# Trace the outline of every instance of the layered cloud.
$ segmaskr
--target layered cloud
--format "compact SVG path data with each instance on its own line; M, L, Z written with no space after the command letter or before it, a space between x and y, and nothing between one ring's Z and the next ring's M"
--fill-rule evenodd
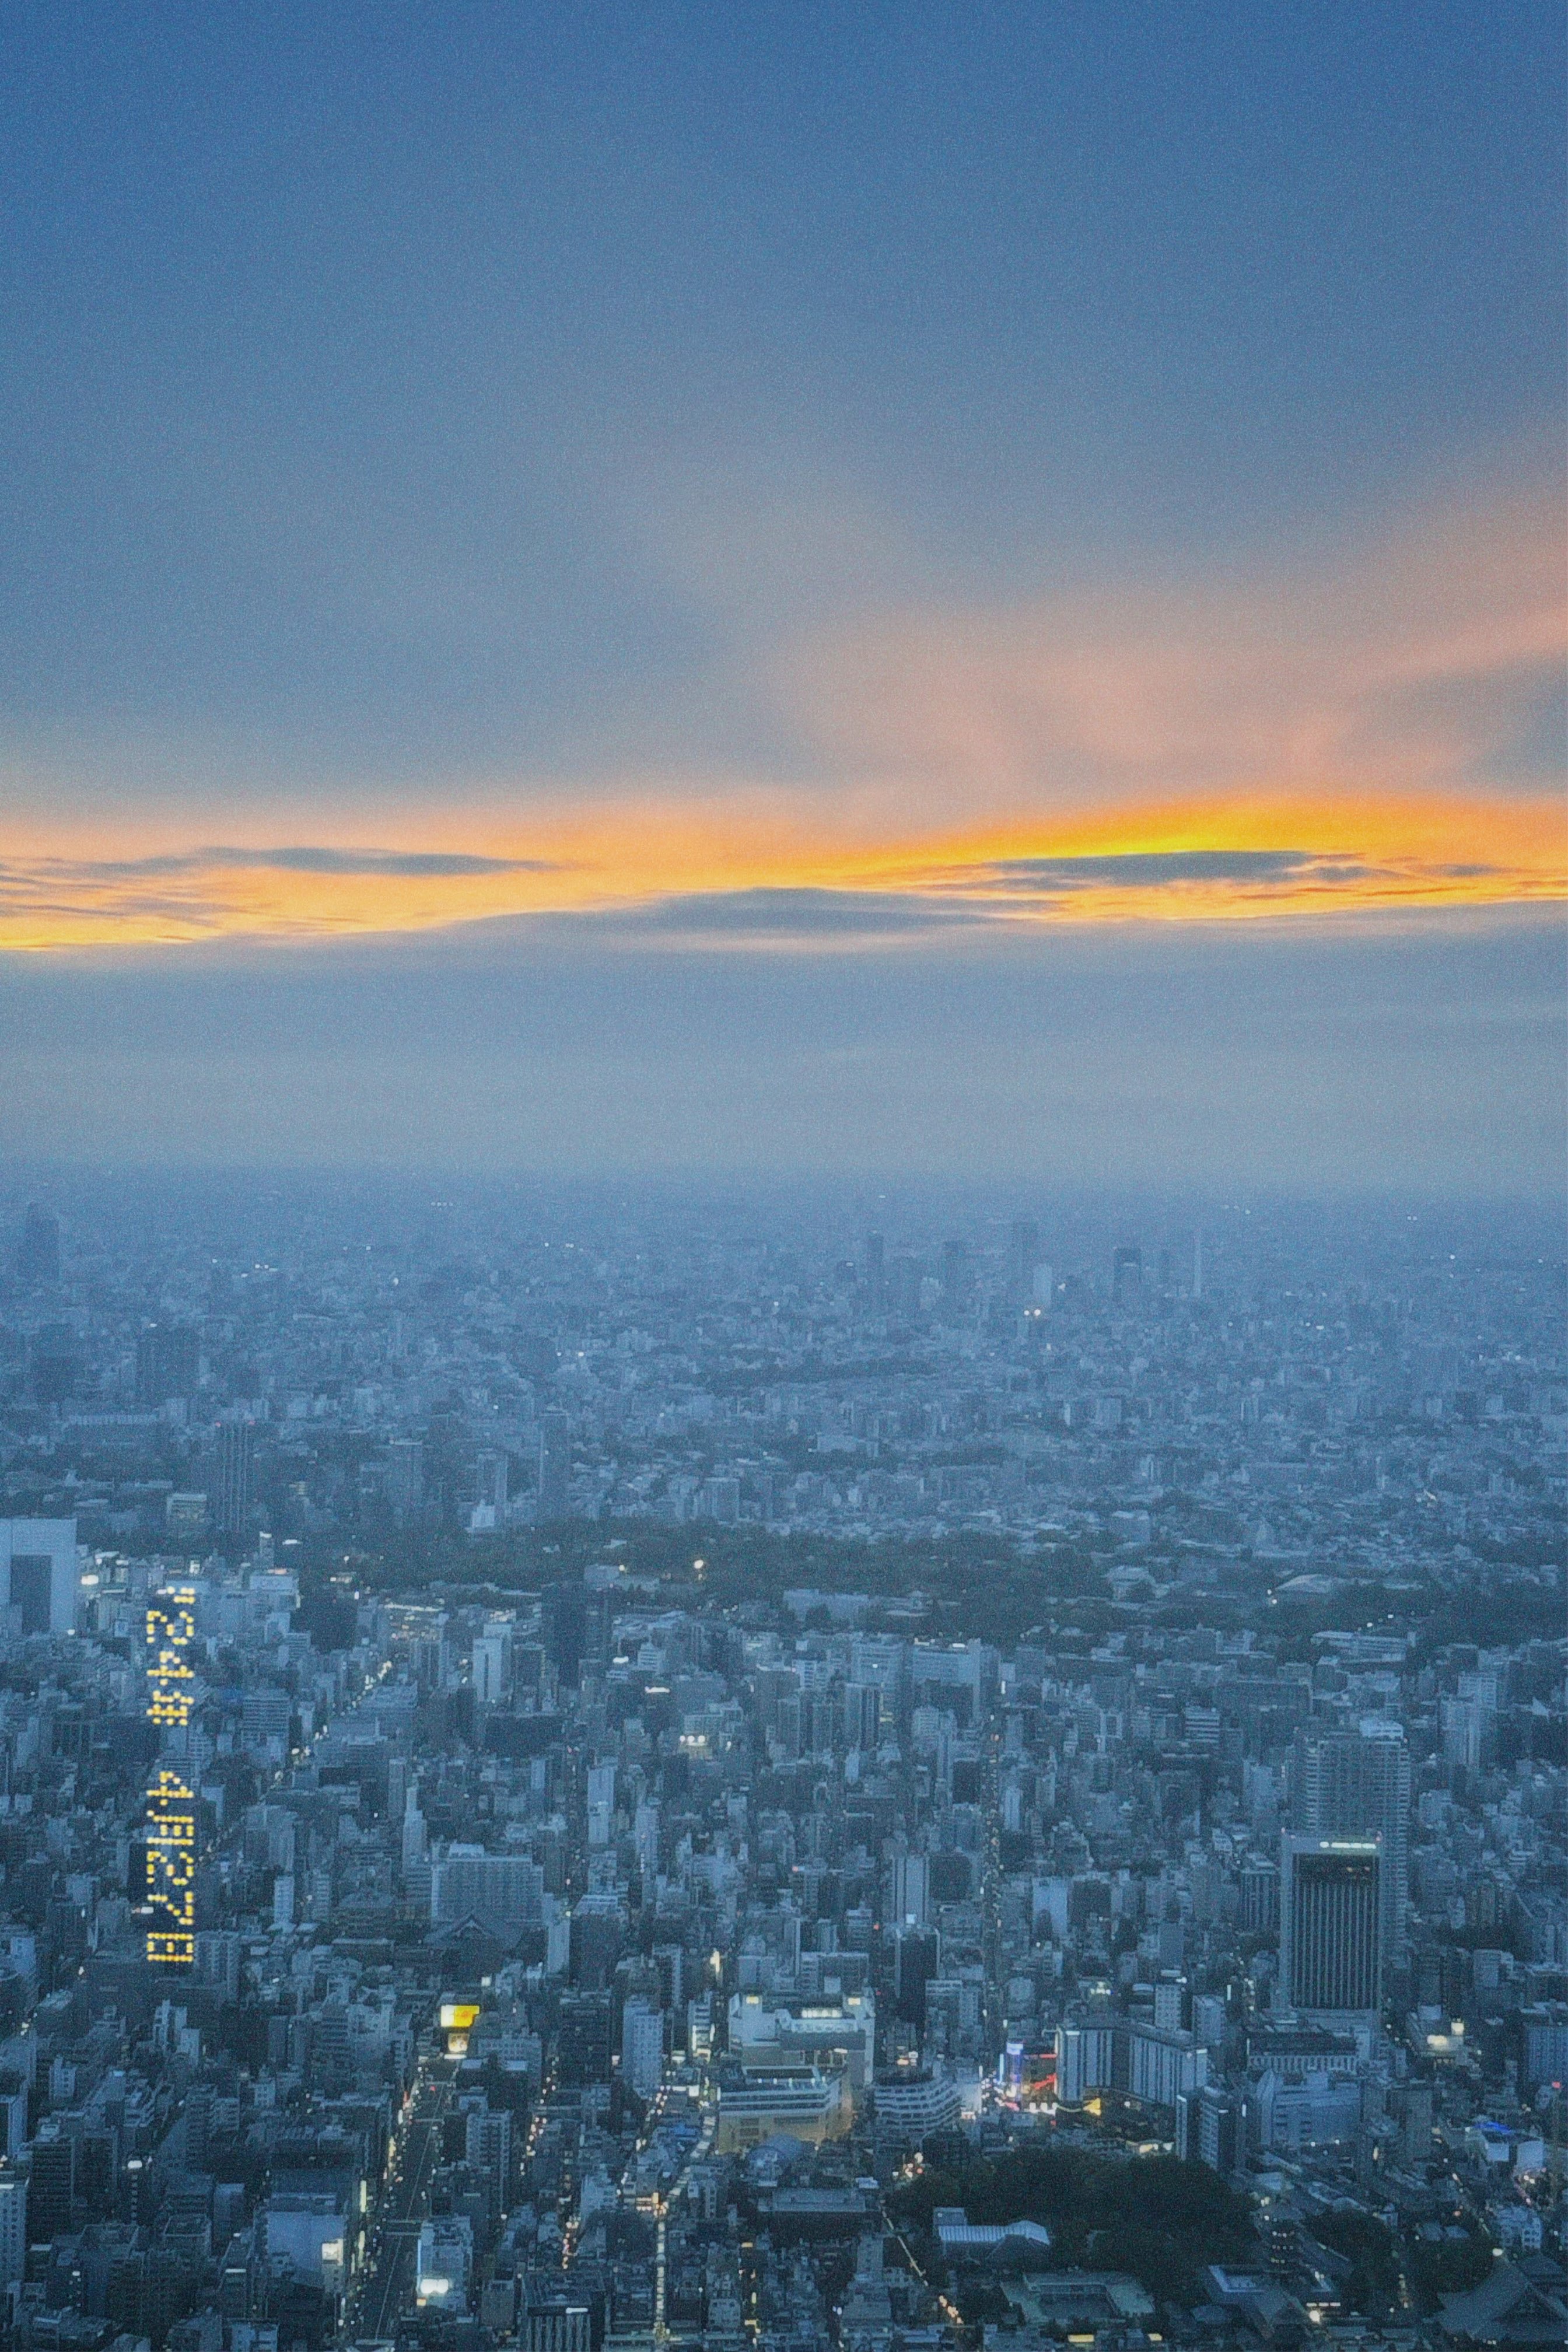
M1562 754L1547 712L1560 708L1565 625L1561 487L1553 485L1426 518L1384 543L1336 560L1218 580L1126 583L1113 590L1050 597L1006 613L900 614L795 653L786 688L811 715L815 733L858 772L895 775L922 794L958 792L1037 813L1197 796L1403 796L1539 788L1542 756Z
M898 942L1019 925L1237 919L1531 903L1563 896L1563 819L1556 776L1565 625L1556 488L1430 516L1375 548L1240 576L1095 588L998 607L890 609L772 649L746 688L772 694L794 749L788 774L687 770L474 781L439 799L389 788L373 808L301 779L287 798L216 785L197 835L178 806L70 823L43 790L18 790L0 835L0 945L37 948L426 929L502 917L586 922L597 934L719 946Z

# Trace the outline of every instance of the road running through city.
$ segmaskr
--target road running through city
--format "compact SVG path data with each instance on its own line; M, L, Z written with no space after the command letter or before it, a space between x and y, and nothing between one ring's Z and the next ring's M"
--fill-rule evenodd
M350 2301L343 2334L352 2340L363 2342L390 2341L399 2314L414 2298L416 2246L439 2154L443 2126L453 2097L454 2070L450 2062L428 2047L422 2049L407 2117L401 2128L396 2152L373 2224L373 2257Z

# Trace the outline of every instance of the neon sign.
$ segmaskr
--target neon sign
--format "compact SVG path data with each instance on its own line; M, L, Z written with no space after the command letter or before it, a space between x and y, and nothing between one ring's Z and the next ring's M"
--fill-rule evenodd
M147 1901L159 1924L146 1933L146 1958L150 1963L192 1964L195 1960L196 1809L195 1796L177 1773L164 1767L148 1790ZM195 1675L185 1655L195 1634L194 1587L178 1587L162 1593L148 1608L146 1617L149 1691L148 1719L162 1727L185 1727L190 1722Z

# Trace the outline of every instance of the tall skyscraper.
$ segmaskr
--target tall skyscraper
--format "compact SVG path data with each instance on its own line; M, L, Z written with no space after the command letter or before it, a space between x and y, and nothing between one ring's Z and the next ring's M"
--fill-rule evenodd
M424 1502L424 1445L418 1439L406 1437L391 1439L386 1448L386 1500L395 1517L402 1520L418 1513Z
M136 1346L136 1402L139 1410L154 1411L174 1400L192 1396L199 1382L199 1338L193 1328L171 1324L153 1324L139 1335Z
M562 1412L549 1412L542 1418L539 1444L538 1490L536 1517L539 1525L557 1523L569 1517L570 1443L568 1416Z
M226 1421L219 1429L212 1484L214 1519L219 1534L242 1537L248 1529L253 1496L253 1433L248 1420Z
M60 1277L59 1223L52 1213L35 1203L26 1209L16 1255L16 1272L22 1282L56 1285Z
M484 2180L492 2216L504 2212L508 2202L512 2158L512 2117L506 2109L470 2108L465 2128L465 2157L467 2164Z
M1372 2014L1379 2009L1382 1996L1383 1852L1377 1839L1320 1840L1287 1834L1282 1842L1281 1875L1280 1983L1289 2006L1311 2016Z
M633 1995L624 2004L622 2024L622 2078L641 2100L648 2101L657 2095L662 2077L664 2059L664 2018L658 2004L648 1997Z
M499 1448L482 1450L476 1458L476 1503L489 1506L499 1513L506 1509L510 1492L510 1463L506 1452Z
M926 2013L926 1988L940 1969L940 1938L934 1929L903 1927L895 1930L892 1937L894 2003L896 2014L919 2030L923 2030Z
M29 1349L31 1382L35 1402L44 1407L64 1403L77 1393L81 1376L81 1352L77 1332L68 1323L47 1323L35 1333Z
M27 2182L24 2175L8 2171L0 2175L0 2290L20 2282L25 2275L26 2251Z
M44 2243L66 2233L70 2229L75 2179L75 2142L64 2136L47 2138L39 2137L34 2144L26 2213L30 2236L35 2242Z
M897 1930L923 1927L927 1921L930 1895L930 1862L925 1853L896 1853L890 1864L889 1900L889 1924Z
M1114 1249L1112 1262L1112 1295L1118 1304L1135 1307L1142 1299L1143 1274L1142 1249L1136 1245L1123 1244Z
M1013 1222L1010 1234L1008 1262L1010 1292L1015 1298L1027 1301L1031 1295L1034 1272L1039 1258L1039 1231L1037 1223L1032 1219L1019 1218Z
M1411 1790L1410 1757L1402 1728L1396 1722L1367 1717L1357 1728L1304 1727L1290 1760L1292 1827L1301 1835L1321 1840L1379 1838L1384 1860L1383 1949L1385 1964L1394 1959L1404 1947L1408 1891L1408 1850Z

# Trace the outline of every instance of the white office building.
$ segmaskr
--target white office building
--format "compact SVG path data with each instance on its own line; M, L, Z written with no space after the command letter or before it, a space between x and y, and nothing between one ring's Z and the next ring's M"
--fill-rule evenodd
M0 1518L0 1588L12 1634L69 1633L75 1630L78 1589L77 1530L75 1518Z

